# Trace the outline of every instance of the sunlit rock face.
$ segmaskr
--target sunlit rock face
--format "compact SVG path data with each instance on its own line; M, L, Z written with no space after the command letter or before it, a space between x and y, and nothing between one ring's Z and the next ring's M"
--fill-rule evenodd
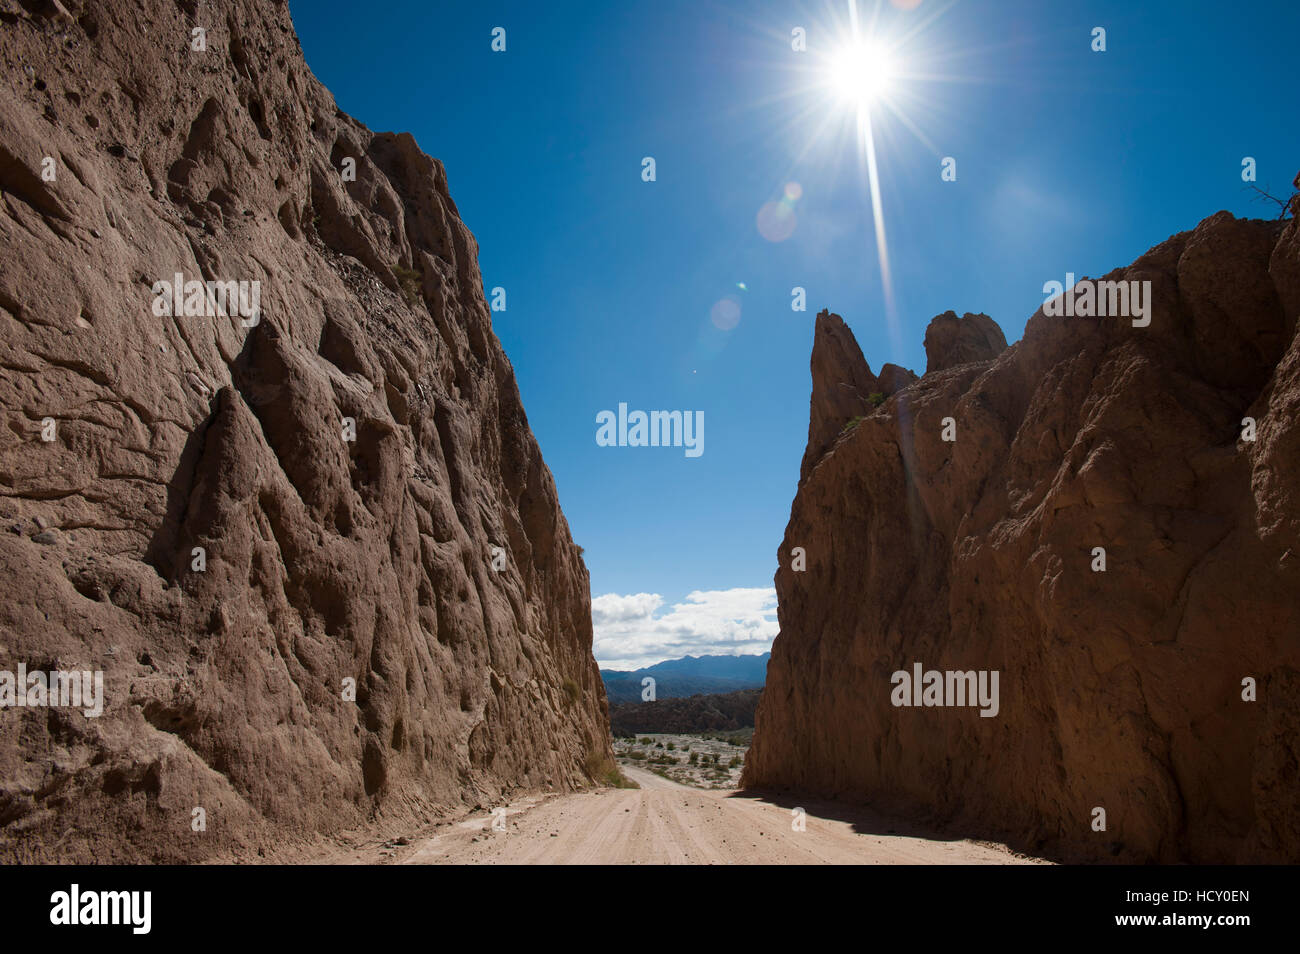
M453 806L491 804L511 790L583 787L610 753L604 691L592 655L588 573L570 534L483 299L475 241L460 220L442 167L405 134L375 134L343 113L307 69L285 4L268 0L65 2L1 4L0 56L8 89L0 110L0 540L0 669L103 671L103 715L65 707L8 708L0 714L0 857L8 861L169 861L245 852L370 821L426 820ZM217 311L205 283L237 283Z
M1129 319L1032 316L1021 341L1009 346L987 316L939 316L927 331L928 372L874 408L857 400L872 378L847 329L834 315L818 318L813 347L810 443L775 574L780 624L744 777L745 784L837 796L1070 861L1300 861L1300 373L1300 236L1295 225L1239 220L1220 212L1105 278L1150 283L1151 321L1142 328ZM910 677L918 663L925 671L999 674L997 715L941 695L899 701L897 673Z

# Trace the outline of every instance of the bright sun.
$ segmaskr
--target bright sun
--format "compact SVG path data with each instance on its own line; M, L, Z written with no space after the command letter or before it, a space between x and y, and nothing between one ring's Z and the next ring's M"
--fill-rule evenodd
M887 92L895 75L895 64L888 50L877 42L868 39L845 47L832 57L829 68L830 84L841 98L856 105L868 105Z

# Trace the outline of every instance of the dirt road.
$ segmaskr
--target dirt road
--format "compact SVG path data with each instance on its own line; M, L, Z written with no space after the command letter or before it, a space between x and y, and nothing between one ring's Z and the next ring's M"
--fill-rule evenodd
M467 819L409 847L395 861L408 864L944 864L1036 863L999 846L969 841L946 841L900 833L890 822L838 807L807 805L805 831L792 830L792 807L724 791L708 791L686 787L644 771L626 768L626 775L643 786L639 789L609 789L544 799L528 799L505 808L504 831L493 831L494 815L488 814Z

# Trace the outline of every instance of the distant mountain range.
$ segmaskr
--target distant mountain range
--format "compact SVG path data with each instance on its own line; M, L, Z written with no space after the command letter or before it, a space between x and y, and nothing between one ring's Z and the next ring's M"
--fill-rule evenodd
M688 656L632 671L600 670L610 703L642 702L642 679L648 676L655 679L655 694L657 699L678 698L702 694L716 694L764 687L770 652L759 655L730 656L726 655Z

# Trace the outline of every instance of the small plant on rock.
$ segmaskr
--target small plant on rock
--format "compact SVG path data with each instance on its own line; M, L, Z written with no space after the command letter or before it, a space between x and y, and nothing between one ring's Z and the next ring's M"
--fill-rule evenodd
M400 286L404 297L410 305L414 305L419 300L423 281L423 274L417 270L404 268L401 264L392 266L392 271Z

